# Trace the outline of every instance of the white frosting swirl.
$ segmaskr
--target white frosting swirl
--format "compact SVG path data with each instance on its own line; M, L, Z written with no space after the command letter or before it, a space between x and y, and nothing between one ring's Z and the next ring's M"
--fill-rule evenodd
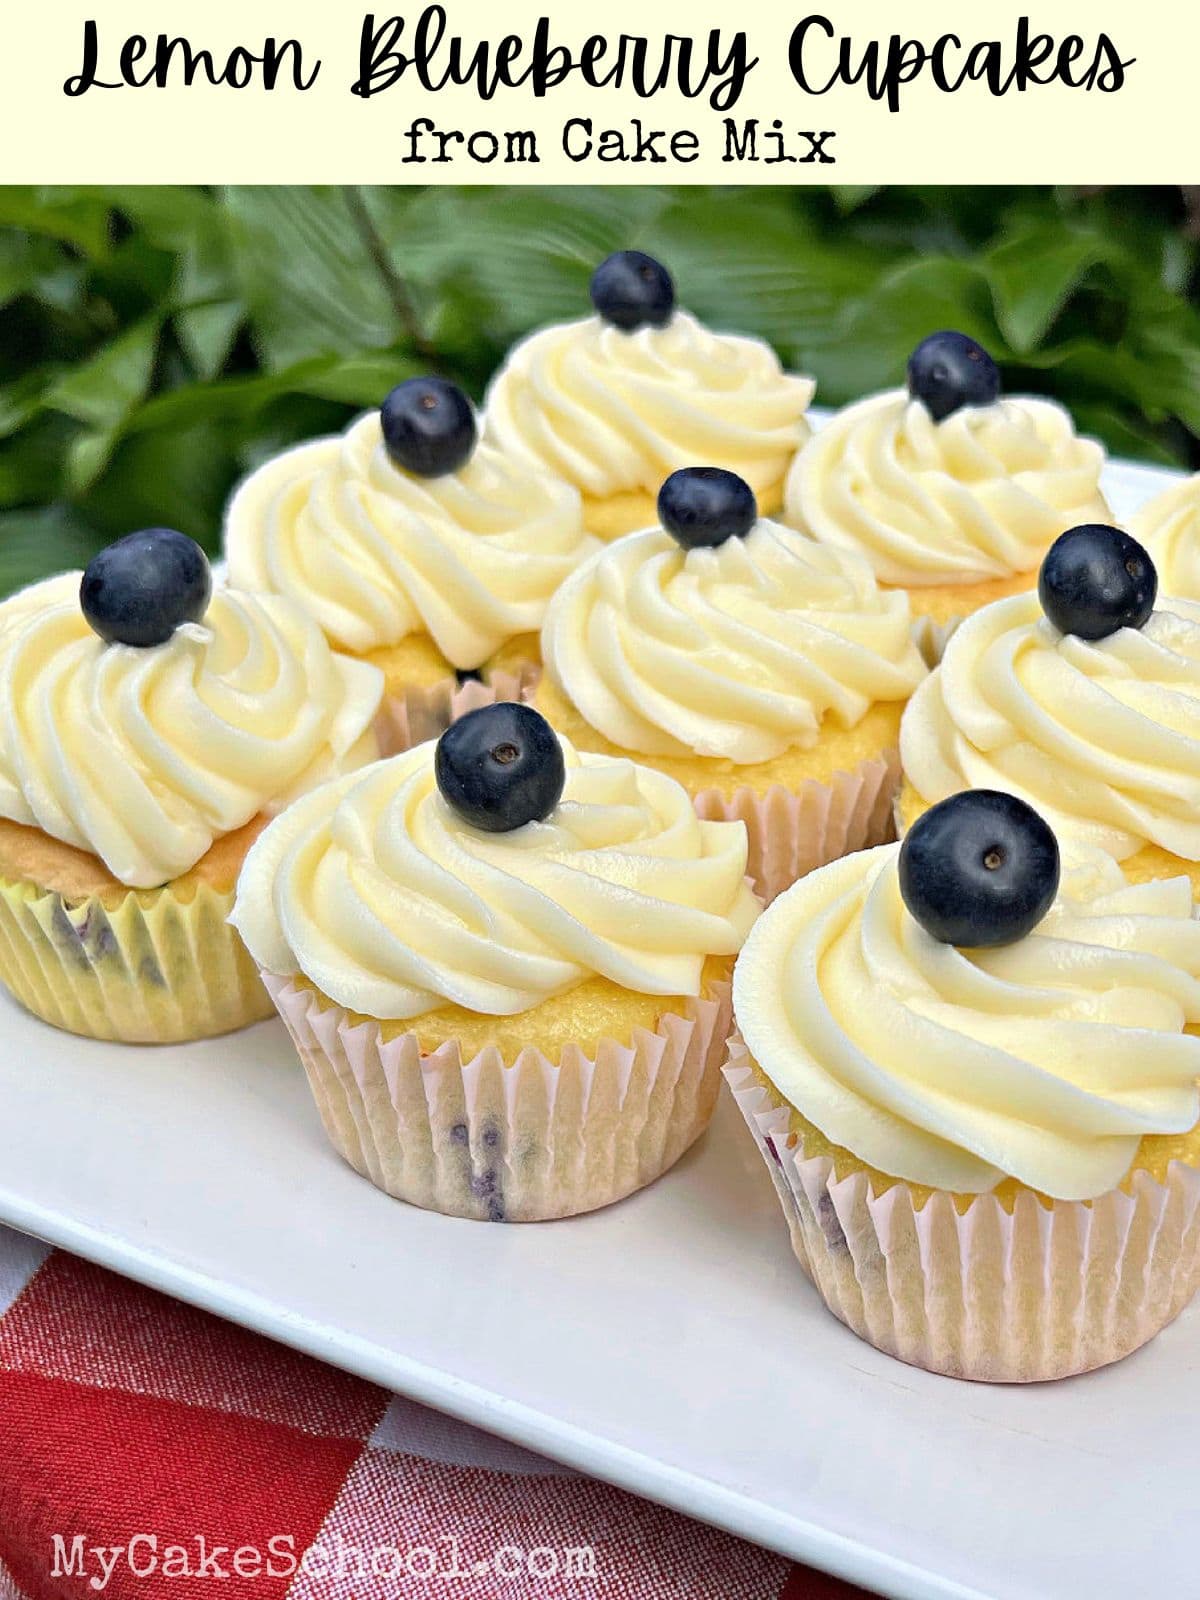
M1065 874L1058 899L1034 933L1007 947L966 951L939 943L923 931L903 906L896 869L897 844L850 856L805 878L773 903L752 931L734 975L734 1009L746 1045L776 1089L832 1141L888 1175L956 1193L986 1192L1007 1176L1064 1201L1092 1198L1120 1184L1144 1135L1185 1133L1200 1118L1200 1039L1181 1030L1200 1021L1200 933L1187 878L1128 886L1116 864L1098 851Z
M576 753L564 742L567 776L563 798L547 820L507 833L485 833L464 822L442 798L435 783L432 742L340 781L299 801L265 830L247 856L232 920L261 967L280 976L302 974L339 1005L379 1019L410 1018L451 1003L488 1015L520 1013L597 973L639 994L698 994L705 957L738 951L758 906L745 881L747 841L743 823L699 822L681 785L629 762Z
M166 643L149 649L104 643L88 626L79 606L79 571L42 582L0 603L0 815L96 855L119 881L130 887L155 887L186 872L222 837L333 773L360 766L378 754L372 729L384 680L376 668L335 655L314 623L285 600L217 587L202 622L182 624Z
M335 644L359 654L397 643L414 632L426 632L453 667L476 669L514 636L539 630L549 596L597 542L583 530L580 495L572 486L506 460L494 447L480 443L462 469L438 478L422 478L398 468L385 449L378 412L361 417L345 434L303 444L269 461L241 484L227 510L225 538L231 581L241 587L284 594L308 610Z
M1200 601L1200 474L1196 474L1160 493L1145 504L1128 525L1130 532L1149 550L1157 571L1160 595Z
M623 331L597 317L544 328L517 344L492 382L485 403L485 434L502 448L570 481L592 499L638 490L654 495L671 471L696 464L721 466L739 473L759 495L778 483L809 431L804 415L815 386L809 378L785 373L771 348L758 339L711 332L686 311L677 310L665 326Z
M1094 643L1059 633L1042 614L1036 594L1024 594L986 606L962 623L950 641L942 661L909 702L901 727L901 756L907 778L923 800L933 803L963 788L994 787L1017 795L1035 805L1060 835L1102 847L1123 860L1149 842L1188 860L1200 860L1200 605L1173 599L1154 612L1142 630L1126 629Z
M787 519L823 541L866 555L880 581L904 587L974 582L1011 576L1034 569L1053 540L1071 525L1112 519L1098 484L1105 453L1096 442L1076 436L1069 414L1055 403L1040 398L1006 398L986 406L961 408L939 423L903 390L884 393L847 407L822 427L793 463L784 499Z
M718 548L683 550L661 528L627 536L604 548L568 580L551 603L543 633L543 657L552 679L594 729L620 748L651 754L713 756L746 765L814 744L826 716L842 727L854 727L874 702L907 699L926 671L912 638L907 596L879 589L865 561L821 545L777 523L761 519L744 539L732 538Z

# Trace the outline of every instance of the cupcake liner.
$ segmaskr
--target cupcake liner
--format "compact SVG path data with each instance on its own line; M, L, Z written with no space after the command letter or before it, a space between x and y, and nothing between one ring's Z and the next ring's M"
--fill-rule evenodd
M488 1221L536 1221L578 1214L609 1204L645 1186L671 1167L707 1126L714 1107L730 1020L730 984L714 984L708 997L686 1000L682 1014L665 1014L654 1031L636 1029L630 1046L603 1039L592 1054L568 1046L555 1061L530 1044L510 1066L493 1045L466 1059L456 1040L424 1055L415 1032L384 1039L377 1021L353 1022L347 1012L292 981L263 973L264 982L299 1052L328 1137L339 1154L358 1172L393 1197L445 1214Z
M399 693L386 693L375 723L381 756L395 755L440 735L451 722L478 706L495 702L522 700L534 691L541 672L539 663L527 662L512 670L498 670L485 681L471 678L461 684L456 677L448 677L431 686L412 686Z
M952 635L970 613L964 613L939 622L931 616L914 615L911 630L913 639L925 663L932 669L939 664Z
M1180 1312L1200 1286L1200 1171L1173 1161L1162 1184L1145 1171L1135 1173L1127 1191L1113 1190L1089 1202L1044 1202L1028 1191L1020 1192L1010 1213L993 1194L976 1196L962 1213L947 1193L934 1193L918 1211L910 1187L899 1182L876 1197L861 1169L838 1180L828 1155L805 1154L803 1138L789 1133L790 1109L775 1102L757 1075L744 1044L734 1035L724 1075L766 1163L788 1222L795 1254L832 1313L869 1344L910 1364L949 1376L992 1382L1044 1381L1081 1373L1120 1359L1148 1341Z
M862 762L851 772L837 772L828 783L808 779L797 791L776 784L763 794L744 786L729 796L714 788L703 789L693 796L697 813L706 820L744 820L749 840L747 875L765 905L809 872L848 853L881 844L894 837L893 807L900 781L899 752L893 750Z
M27 883L0 880L0 980L26 1009L50 1024L79 1035L133 1043L181 1042L229 1032L271 1015L271 1005L251 958L228 921L235 894L200 883L186 902L169 885L157 891L129 891L113 905L94 895L77 902Z

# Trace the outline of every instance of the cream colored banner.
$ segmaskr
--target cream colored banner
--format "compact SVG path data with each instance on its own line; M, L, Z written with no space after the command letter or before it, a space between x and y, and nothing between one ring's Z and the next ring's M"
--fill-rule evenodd
M369 11L341 0L46 0L4 8L0 49L0 181L325 181L501 183L590 182L1185 182L1200 178L1193 119L1200 9L1170 0L1027 0L1027 5L919 0L787 5L786 0L742 0L742 4L607 0L603 6L470 0Z

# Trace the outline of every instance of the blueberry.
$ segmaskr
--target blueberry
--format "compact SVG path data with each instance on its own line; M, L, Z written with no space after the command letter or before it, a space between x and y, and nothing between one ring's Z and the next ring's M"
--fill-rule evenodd
M530 706L513 702L501 702L471 711L450 726L439 738L435 753L435 776L440 792L449 805L471 825L489 832L507 832L546 818L559 802L565 782L565 766L561 746L548 721Z
M962 407L986 405L995 401L1001 392L1001 377L994 360L977 342L958 332L942 331L928 336L917 346L908 362L907 374L909 395L924 404L934 420L940 422Z
M1038 813L1024 801L1001 792L982 789L958 793L929 808L910 828L900 849L898 867L901 894L912 916L935 940L956 946L985 947L1010 944L1026 935L1041 921L1056 896L1060 873L1059 849L1054 834Z
M639 251L627 250L614 253L604 260L595 271L591 280L590 293L595 310L608 322L625 331L632 331L643 325L662 327L670 320L675 304L674 286L669 273L657 260Z
M381 407L381 424L385 446L394 464L418 476L432 478L453 473L470 458L477 439L477 424L470 401L458 386L437 377L410 378L390 391Z
M164 528L151 528L127 535L102 549L85 568L80 585L80 606L89 625L104 641L145 648L165 643L181 623L200 620L207 608L212 592L211 569L201 546L180 532Z
M1102 639L1126 627L1140 629L1151 616L1157 592L1157 573L1150 555L1139 542L1120 529L1102 524L1086 524L1072 528L1058 538L1044 557L1038 580L1038 594L1045 614L1060 632L1092 641Z
M658 493L657 508L660 523L683 548L716 547L734 537L744 537L755 525L758 515L756 499L750 486L736 474L717 467L694 467L677 470L666 479Z

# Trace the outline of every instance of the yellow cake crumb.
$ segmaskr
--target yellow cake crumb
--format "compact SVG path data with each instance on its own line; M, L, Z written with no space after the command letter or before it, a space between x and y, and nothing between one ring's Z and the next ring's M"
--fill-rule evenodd
M740 765L724 759L699 757L667 757L620 749L597 733L545 674L532 701L557 730L581 750L632 759L676 779L692 794L712 787L728 798L745 786L762 795L775 785L795 791L811 778L827 784L837 772L853 773L862 763L896 751L903 702L880 702L872 706L853 729L841 729L829 724L822 729L816 745L806 750L795 748L770 761Z
M935 623L944 623L969 615L991 602L1030 590L1036 586L1039 570L1035 568L1027 572L971 584L963 583L923 586L899 586L880 583L882 589L905 587L914 617L927 618Z
M467 1060L489 1045L497 1045L506 1064L511 1065L523 1049L532 1045L554 1061L567 1046L576 1045L590 1056L600 1041L608 1038L622 1045L630 1045L635 1029L655 1030L662 1016L685 1014L687 998L637 994L602 976L596 976L515 1016L492 1016L449 1005L414 1018L378 1021L385 1041L409 1032L416 1033L423 1052L429 1054L447 1041L458 1040ZM730 981L733 962L731 957L709 957L703 967L701 991L706 996L717 983ZM293 981L314 995L323 1009L341 1009L302 975ZM355 1025L374 1020L349 1011L350 1022Z
M936 1190L892 1176L860 1160L849 1151L826 1138L821 1131L781 1096L771 1081L747 1053L756 1084L765 1090L773 1107L789 1107L789 1149L802 1142L806 1156L830 1158L838 1181L860 1171L865 1173L873 1195L877 1196L902 1183L913 1196L914 1209L921 1210ZM1128 1192L1135 1173L1143 1170L1160 1183L1164 1182L1169 1164L1175 1159L1190 1167L1200 1168L1200 1122L1187 1133L1179 1135L1152 1135L1143 1137L1127 1174L1118 1187ZM992 1192L1006 1212L1012 1213L1018 1195L1024 1191L1048 1208L1053 1200L1011 1178L1005 1178ZM964 1214L977 1196L968 1194L950 1194L956 1210ZM1200 1027L1189 1026L1186 1032L1200 1035Z
M0 818L0 879L13 883L24 884L60 895L70 905L94 897L110 908L131 893L136 893L144 905L163 892L161 888L131 890L113 875L99 858L50 836L40 830ZM169 884L173 896L186 905L201 882L220 892L232 890L250 847L271 819L262 813L241 828L216 840L207 853L187 872Z

